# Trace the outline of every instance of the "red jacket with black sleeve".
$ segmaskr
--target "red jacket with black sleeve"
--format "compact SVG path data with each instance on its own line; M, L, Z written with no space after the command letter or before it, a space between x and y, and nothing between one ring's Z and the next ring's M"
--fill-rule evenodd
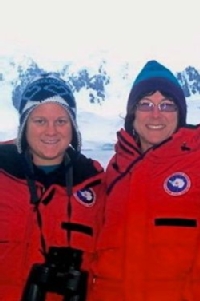
M97 248L98 255L94 269L95 277L90 301L200 301L200 295L200 127L190 127L181 129L169 139L160 145L149 150L145 153L141 154L133 138L122 129L118 134L118 139L116 147L116 153L109 163L106 174L107 190L107 196L105 214L105 223L98 239Z

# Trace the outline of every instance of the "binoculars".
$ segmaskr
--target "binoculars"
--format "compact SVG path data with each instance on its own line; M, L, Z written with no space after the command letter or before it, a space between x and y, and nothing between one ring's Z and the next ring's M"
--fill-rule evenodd
M83 250L76 249L68 247L50 247L44 263L40 264L37 263L33 265L31 269L20 301L45 301L46 294L49 292L52 292L57 294L63 296L63 301L85 301L86 297L87 284L88 278L88 272L80 270L82 259Z

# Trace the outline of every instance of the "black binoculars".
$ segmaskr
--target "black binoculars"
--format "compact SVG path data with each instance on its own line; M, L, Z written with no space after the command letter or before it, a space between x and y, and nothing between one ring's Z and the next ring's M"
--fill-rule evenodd
M88 272L80 270L81 266L82 258L83 251L76 249L68 247L50 247L48 253L46 257L45 263L41 264L37 263L33 265L31 269L20 301L45 301L46 294L49 292L52 292L63 296L63 301L85 301L86 297L87 286L88 276Z

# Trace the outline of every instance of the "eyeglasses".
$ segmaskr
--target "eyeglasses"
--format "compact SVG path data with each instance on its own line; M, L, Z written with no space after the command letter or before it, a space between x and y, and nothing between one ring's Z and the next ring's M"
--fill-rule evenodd
M177 110L178 109L176 104L172 102L162 102L158 104L154 104L153 102L149 101L142 101L137 104L137 109L142 112L152 112L155 106L158 107L159 111L162 112L176 112Z

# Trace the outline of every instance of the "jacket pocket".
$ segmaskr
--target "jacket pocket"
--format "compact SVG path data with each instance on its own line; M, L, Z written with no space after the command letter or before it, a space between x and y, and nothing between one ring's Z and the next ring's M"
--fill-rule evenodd
M160 218L154 220L154 226L149 228L149 243L148 258L148 262L151 262L152 267L149 270L151 275L155 274L160 278L183 278L191 270L193 262L196 252L199 236L199 232L196 219L174 218Z

